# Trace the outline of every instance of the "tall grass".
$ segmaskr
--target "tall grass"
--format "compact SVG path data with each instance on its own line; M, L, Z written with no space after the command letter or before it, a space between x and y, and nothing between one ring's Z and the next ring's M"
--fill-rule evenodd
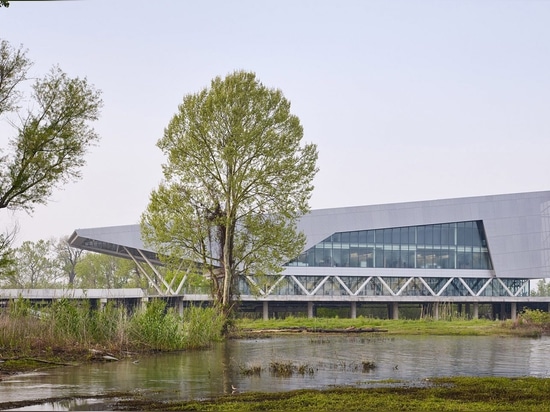
M184 326L183 331L185 348L200 348L206 346L213 342L222 340L222 332L225 322L225 318L219 311L212 307L201 308L201 307L190 306L184 310L182 323Z
M100 309L92 308L89 301L79 301L62 299L44 307L32 307L28 301L18 299L9 302L8 308L0 313L0 349L3 354L9 353L19 355L38 353L55 354L59 352L76 352L91 349L103 349L111 351L167 351L200 348L222 338L221 331L225 320L214 309L193 307L185 309L181 317L162 300L153 300L143 309L129 315L124 307L120 307L110 302Z
M160 300L154 300L148 304L147 308L136 315L130 320L129 329L131 339L140 349L161 350L175 350L183 348L183 336L181 323L173 310L166 310L166 303Z

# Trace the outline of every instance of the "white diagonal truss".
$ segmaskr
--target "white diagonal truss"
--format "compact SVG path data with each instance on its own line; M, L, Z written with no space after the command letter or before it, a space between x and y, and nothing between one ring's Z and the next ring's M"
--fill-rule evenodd
M252 293L264 298L275 296L282 297L289 294L280 291L294 290L291 295L303 296L306 301L308 297L323 296L361 297L376 296L401 297L416 295L434 297L458 296L469 297L491 296L516 297L524 295L529 287L529 281L525 280L492 278L482 279L456 277L438 278L433 278L422 276L414 276L406 278L392 278L381 276L351 276L331 275L313 276L307 282L307 277L290 274L281 274L274 278L274 283L266 290L262 290L252 276L247 276L246 280ZM434 290L433 284L435 280L443 284L440 289ZM391 281L398 285L397 291L393 290L389 283ZM478 288L472 287L472 283L482 285ZM355 292L352 284L359 285ZM286 287L279 290L281 284ZM289 288L288 285L297 287ZM498 295L493 291L498 290ZM309 289L306 285L312 285ZM490 286L493 290L488 290Z

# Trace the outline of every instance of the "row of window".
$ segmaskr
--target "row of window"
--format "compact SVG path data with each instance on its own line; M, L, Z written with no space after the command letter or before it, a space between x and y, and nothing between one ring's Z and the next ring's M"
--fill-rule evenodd
M296 259L288 263L287 266L342 267L366 267L389 268L393 267L430 269L431 268L458 269L492 269L484 229L481 221L471 221L442 224L406 227L336 233L304 252Z

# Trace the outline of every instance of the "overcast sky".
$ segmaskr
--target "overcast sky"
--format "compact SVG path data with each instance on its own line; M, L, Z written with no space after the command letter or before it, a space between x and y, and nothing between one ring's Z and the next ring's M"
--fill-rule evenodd
M265 86L281 89L304 126L304 140L318 145L320 170L310 204L313 209L544 190L550 189L550 0L475 0L241 1L197 1L83 0L79 1L12 2L8 9L0 8L0 36L14 46L23 45L34 62L33 75L42 75L56 64L72 76L85 77L103 92L104 106L100 120L94 125L102 140L87 155L82 179L56 191L47 206L38 206L32 216L0 210L2 225L18 220L20 227L18 242L70 235L75 229L137 223L161 177L161 165L165 160L156 143L185 95L206 88L212 78L240 69L254 71ZM4 118L0 119L0 147L6 147L10 131Z

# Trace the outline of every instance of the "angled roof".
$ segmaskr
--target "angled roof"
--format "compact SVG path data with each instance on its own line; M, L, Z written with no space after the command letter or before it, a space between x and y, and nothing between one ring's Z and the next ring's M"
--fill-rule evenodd
M105 227L81 229L76 229L69 239L69 244L74 247L90 251L128 259L130 255L140 262L144 262L147 260L154 264L162 264L159 260L156 252L145 246L141 237L140 224L130 225Z

